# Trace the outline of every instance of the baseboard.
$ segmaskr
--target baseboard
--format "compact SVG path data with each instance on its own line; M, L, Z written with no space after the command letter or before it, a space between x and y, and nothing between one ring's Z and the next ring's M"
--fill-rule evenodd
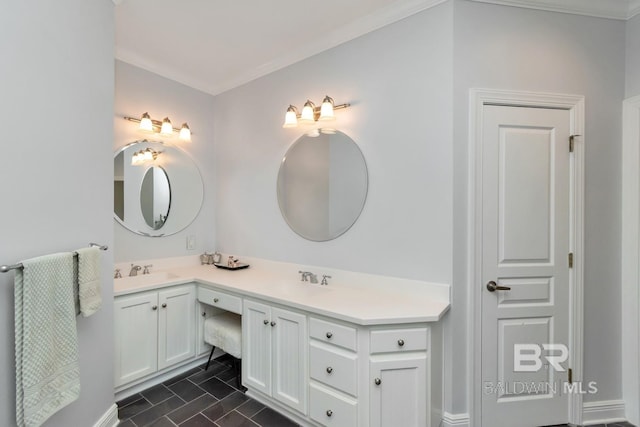
M442 427L470 427L470 419L469 414L464 413L460 414L452 414L444 411L444 413L441 424Z
M610 400L608 401L587 402L583 404L583 425L588 426L588 425L612 423L626 420L625 413L625 404L623 400Z
M119 424L118 413L118 409L116 404L114 403L102 416L94 425L94 427L114 427Z

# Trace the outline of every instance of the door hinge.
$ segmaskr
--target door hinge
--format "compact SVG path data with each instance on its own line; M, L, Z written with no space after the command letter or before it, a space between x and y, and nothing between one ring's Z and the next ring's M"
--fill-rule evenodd
M582 136L580 135L570 135L569 140L569 152L574 152L574 145L575 147L574 141L575 137Z
M568 370L568 380L569 384L572 384L573 383L572 378L572 370L570 367Z
M573 268L573 253L569 253L568 256L568 264L569 268Z

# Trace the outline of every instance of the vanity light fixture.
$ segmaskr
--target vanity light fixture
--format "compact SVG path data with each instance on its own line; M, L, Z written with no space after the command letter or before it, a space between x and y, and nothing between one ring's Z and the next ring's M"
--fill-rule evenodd
M283 128L289 128L296 127L300 124L305 125L311 125L318 121L328 121L335 120L334 110L343 109L349 107L350 103L335 105L334 101L328 94L323 100L321 107L316 107L314 103L310 100L306 101L300 114L294 105L289 106L286 113Z
M183 141L191 141L191 132L187 122L183 123L180 129L173 127L169 118L165 117L162 122L151 119L147 111L139 118L141 119L125 116L124 119L132 122L139 123L139 129L148 132L152 132L159 133L166 137L172 137L174 132L179 133L179 139Z
M156 151L150 148L148 148L136 152L132 155L131 162L132 165L140 165L150 161L154 161L157 159L158 155L162 153L161 151Z

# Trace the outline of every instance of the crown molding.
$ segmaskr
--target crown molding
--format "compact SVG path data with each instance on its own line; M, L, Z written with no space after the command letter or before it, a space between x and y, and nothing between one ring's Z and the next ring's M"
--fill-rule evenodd
M400 2L396 2L390 5L331 32L309 44L305 45L256 68L214 85L209 82L199 81L177 70L150 61L135 52L127 51L116 46L115 56L119 60L144 69L210 94L215 95L239 86L305 59L332 48L363 35L445 2L449 0L408 0ZM125 0L112 0L119 3Z
M606 1L600 0L470 0L473 1L541 10L597 17L620 20L627 20L636 14L640 13L640 0L610 0Z

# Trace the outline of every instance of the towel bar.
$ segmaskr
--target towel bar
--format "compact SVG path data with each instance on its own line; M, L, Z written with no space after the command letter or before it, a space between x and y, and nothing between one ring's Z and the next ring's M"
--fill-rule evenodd
M19 264L8 265L4 265L0 266L0 272L5 273L11 270L24 268L22 263L17 263ZM97 247L101 250L102 250L106 251L109 247L105 245L100 245L96 243L89 243L90 248L91 247ZM74 252L74 255L77 255L77 252Z

